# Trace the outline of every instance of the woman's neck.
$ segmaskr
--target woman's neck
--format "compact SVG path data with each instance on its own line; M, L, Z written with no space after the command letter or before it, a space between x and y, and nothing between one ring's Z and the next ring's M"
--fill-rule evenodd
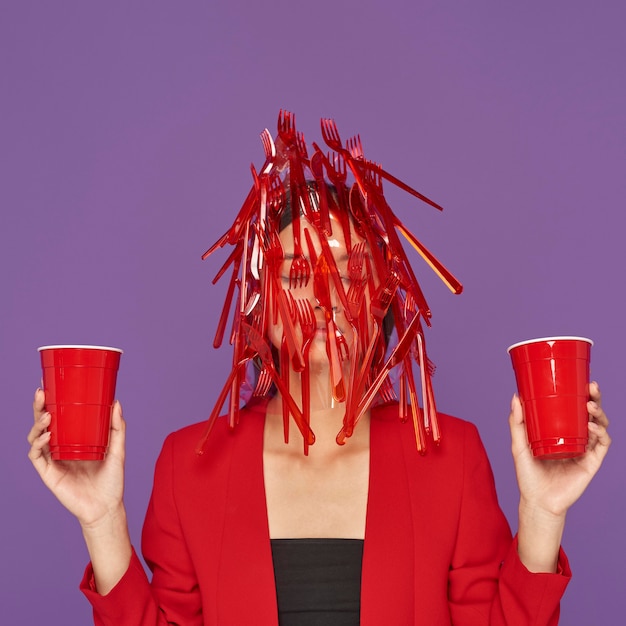
M369 446L369 410L361 419L355 428L352 436L346 440L345 446L338 445L336 439L342 427L346 411L346 401L336 399L333 387L329 360L309 362L309 413L310 425L315 435L315 444L311 446L310 453L332 455L343 451L344 447L354 450L364 445ZM271 431L270 439L266 439L266 446L275 440L285 449L283 429L283 403L281 395L277 393L268 403L267 414L269 422L266 426L267 434ZM303 372L296 372L290 367L289 372L289 392L296 404L304 413L302 398ZM289 440L287 446L302 456L303 440L295 421L291 415L289 421ZM349 361L344 361L343 366L343 381L346 386L350 378Z
M345 414L345 402L338 402L327 398L325 402L311 402L309 414L310 425L315 435L315 442L309 449L309 458L326 457L358 450L369 446L369 410L365 413L355 428L351 437L346 440L345 445L337 445L337 436L342 427ZM282 397L278 394L269 401L266 414L265 441L265 449L270 448L278 452L292 452L299 456L303 456L303 438L292 416L289 417L289 436L287 444L284 440L283 409ZM298 406L301 406L300 396L291 389Z

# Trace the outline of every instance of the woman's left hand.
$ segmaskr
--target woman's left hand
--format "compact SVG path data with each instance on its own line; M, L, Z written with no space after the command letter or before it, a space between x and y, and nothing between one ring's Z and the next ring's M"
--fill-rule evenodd
M611 441L607 431L608 420L601 406L601 396L597 382L592 382L589 386L590 400L587 405L590 418L588 425L589 441L584 455L570 459L542 460L534 458L528 444L521 403L517 396L513 397L509 421L512 439L512 450L521 498L520 506L557 517L563 517L571 505L579 499L599 469L608 451Z

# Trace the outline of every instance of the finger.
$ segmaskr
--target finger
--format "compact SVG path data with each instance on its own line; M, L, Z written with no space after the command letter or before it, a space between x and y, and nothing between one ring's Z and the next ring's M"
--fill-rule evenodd
M116 454L123 458L125 449L125 436L126 424L123 416L121 403L119 401L115 401L112 411L111 422L111 427L109 447L109 452L112 454Z
M592 400L587 403L587 409L590 417L590 421L592 421L606 428L608 427L609 423L608 418L603 410L599 404Z
M599 385L595 380L589 384L589 394L592 401L601 406L601 395Z
M588 427L590 438L589 444L590 450L599 460L601 463L606 455L611 444L611 439L606 429L594 422L589 422Z
M50 439L51 433L47 430L34 440L34 441L29 451L28 456L36 470L41 475L43 475L49 463L50 458L49 453L49 448L48 444Z
M39 417L29 432L27 438L28 441L31 446L34 444L35 440L39 438L46 430L50 426L51 416L49 412L43 412Z
M41 415L45 410L45 394L42 388L38 388L35 393L33 403L33 410L35 422L37 422Z

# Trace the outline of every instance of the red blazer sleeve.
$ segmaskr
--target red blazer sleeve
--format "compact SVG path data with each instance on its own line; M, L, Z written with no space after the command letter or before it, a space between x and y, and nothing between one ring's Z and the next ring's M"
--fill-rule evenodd
M483 446L475 427L468 423L465 433L463 480L456 541L449 576L449 603L452 624L460 625L488 624L492 626L516 625L551 626L558 624L560 600L571 576L565 553L560 552L557 573L531 573L522 564L518 555L516 538L511 540L510 531L498 504L493 475Z
M105 596L99 594L96 589L93 571L91 564L87 565L80 587L92 606L95 626L129 626L133 624L138 626L145 625L166 625L166 621L159 619L156 606L150 590L150 585L142 565L134 550L128 570L116 586Z
M199 589L194 570L180 526L173 488L172 435L166 439L156 466L154 485L144 525L142 547L144 557L153 574L151 585L134 550L129 569L113 590L104 597L96 593L91 566L87 568L81 587L93 607L95 626L162 626L170 624L193 626L202 624L202 609Z

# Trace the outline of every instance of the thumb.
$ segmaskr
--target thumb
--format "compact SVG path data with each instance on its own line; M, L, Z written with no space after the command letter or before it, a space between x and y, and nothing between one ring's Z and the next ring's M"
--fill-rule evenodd
M109 453L124 458L126 424L122 412L122 407L120 402L116 400L112 408L110 437L109 446Z
M514 457L528 449L528 442L521 402L517 394L514 394L511 403L511 409L509 417L509 423L511 434L512 452Z

